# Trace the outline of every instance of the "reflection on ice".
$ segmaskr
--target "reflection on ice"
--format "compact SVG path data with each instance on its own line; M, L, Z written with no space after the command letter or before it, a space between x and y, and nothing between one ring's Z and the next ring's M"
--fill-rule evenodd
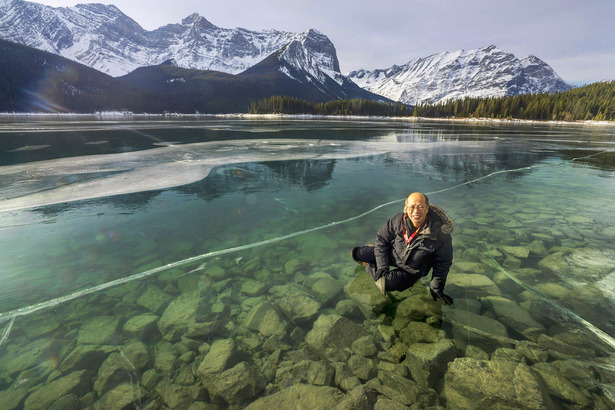
M434 144L409 144L337 141L279 140L269 141L243 140L241 141L212 142L176 145L142 151L94 156L68 158L0 167L0 177L8 181L0 191L0 212L38 207L66 202L163 189L194 183L206 177L214 167L235 163L313 159L340 159L391 153L398 156L405 152L423 150Z

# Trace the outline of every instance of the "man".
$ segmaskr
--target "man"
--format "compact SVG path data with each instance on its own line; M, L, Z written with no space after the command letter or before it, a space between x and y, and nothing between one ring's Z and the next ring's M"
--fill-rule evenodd
M443 210L435 205L430 205L427 196L417 192L408 196L405 202L404 212L393 216L379 231L374 245L356 247L351 250L353 259L366 267L366 271L371 275L383 295L388 291L402 291L414 285L421 277L426 276L433 268L430 291L434 301L439 300L448 305L453 304L453 298L443 293L447 275L452 264L453 254L451 233L454 227L453 221ZM391 266L396 268L391 270Z

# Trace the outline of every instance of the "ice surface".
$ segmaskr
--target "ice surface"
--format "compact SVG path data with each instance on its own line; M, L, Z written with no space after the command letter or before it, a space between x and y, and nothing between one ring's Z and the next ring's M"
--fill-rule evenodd
M159 148L125 153L75 157L0 167L0 178L3 182L0 189L0 212L4 212L39 207L53 204L176 187L196 182L205 178L214 167L230 164L250 162L315 159L337 159L386 154L396 155L402 152L421 150L437 145L433 143L360 142L315 140L276 140L272 141L252 140L195 143L182 145L171 145Z

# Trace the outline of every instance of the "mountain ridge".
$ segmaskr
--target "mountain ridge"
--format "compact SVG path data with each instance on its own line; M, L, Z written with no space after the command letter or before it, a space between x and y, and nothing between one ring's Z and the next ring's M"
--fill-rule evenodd
M563 81L547 63L532 55L519 60L511 53L507 53L493 45L482 48L439 53L422 58L416 58L403 65L394 65L388 68L372 70L357 70L347 74L349 78L363 88L396 101L412 105L424 103L435 103L452 99L458 99L466 97L496 97L529 93L566 91L574 87Z

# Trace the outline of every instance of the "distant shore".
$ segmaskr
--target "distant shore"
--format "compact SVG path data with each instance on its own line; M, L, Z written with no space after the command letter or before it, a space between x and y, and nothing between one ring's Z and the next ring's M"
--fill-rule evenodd
M318 120L370 120L415 122L428 121L474 123L519 124L573 125L592 126L615 126L615 121L594 121L590 120L576 121L552 121L517 119L471 118L458 118L448 117L444 118L426 117L396 117L340 115L285 114L247 114L243 113L223 114L194 114L172 113L161 114L118 112L101 112L97 113L0 113L0 118L5 117L90 117L105 119L120 118L150 118L161 117L166 118L197 117L208 117L260 119L298 119L307 120L311 119Z

